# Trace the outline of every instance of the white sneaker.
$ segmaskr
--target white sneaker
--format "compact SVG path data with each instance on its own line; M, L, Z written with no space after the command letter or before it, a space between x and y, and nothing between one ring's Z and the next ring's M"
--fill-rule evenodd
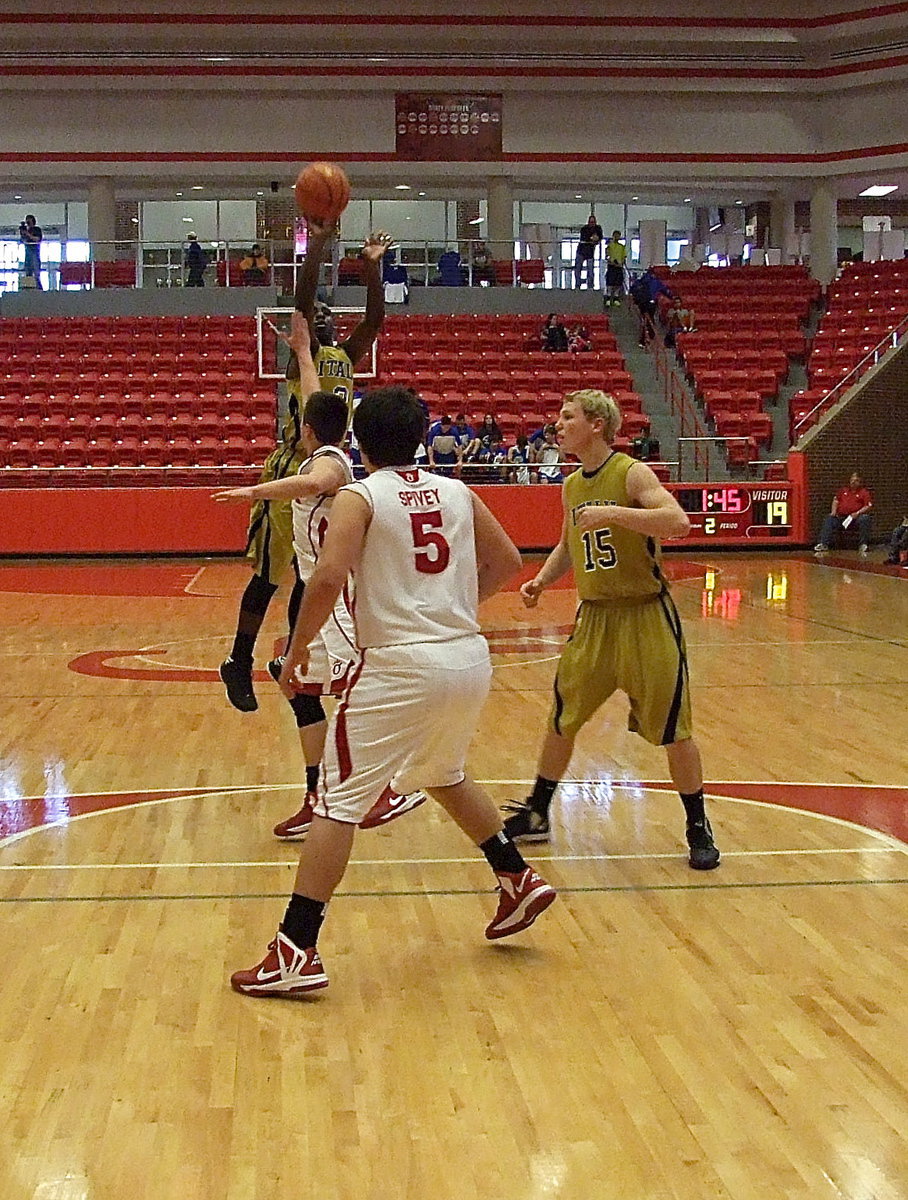
M814 553L819 554L828 552L829 548L826 544L822 543L817 543L814 548Z
M869 549L868 544L864 543L859 545L859 554L862 556L867 556Z

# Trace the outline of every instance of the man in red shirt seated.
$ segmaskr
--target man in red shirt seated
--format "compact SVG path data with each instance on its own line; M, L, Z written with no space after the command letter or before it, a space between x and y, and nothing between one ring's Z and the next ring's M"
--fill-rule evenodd
M851 476L848 485L840 489L836 494L829 514L824 518L819 541L815 547L816 554L826 552L836 538L838 533L854 525L858 533L860 554L867 555L871 530L871 518L870 514L873 504L872 493L865 487L859 474L855 472Z

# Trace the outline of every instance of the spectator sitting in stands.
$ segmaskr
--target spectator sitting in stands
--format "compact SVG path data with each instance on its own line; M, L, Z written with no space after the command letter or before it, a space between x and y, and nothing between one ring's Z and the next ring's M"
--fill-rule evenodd
M589 333L585 326L578 324L568 331L568 347L569 351L575 353L588 351L592 350L592 341Z
M823 553L829 550L839 532L848 529L853 523L858 532L860 555L867 555L871 533L871 511L873 504L872 494L864 485L860 475L855 471L851 476L848 485L840 489L834 497L830 513L824 519L819 540L815 547L815 553Z
M525 435L521 434L516 438L516 445L508 449L506 459L509 466L508 477L509 482L521 485L527 485L531 482L530 465L535 462L535 454Z
M900 565L908 569L908 515L902 517L901 523L893 531L890 538L888 558L884 561L891 565Z
M558 318L555 312L549 314L546 322L540 331L539 337L543 350L550 352L568 352L569 342L567 331L563 323Z
M630 447L630 452L633 457L639 460L659 460L661 451L659 440L652 436L649 425L646 425L637 436L632 439Z
M495 274L493 262L490 253L483 242L479 242L472 248L472 285L480 285L484 283L495 284Z
M684 307L680 298L675 298L671 308L667 312L665 320L666 329L665 344L672 347L676 346L676 338L679 333L694 331L692 311Z
M545 427L543 443L536 452L537 474L540 483L561 485L563 480L562 471L560 464L562 459L561 450L557 443L557 432L555 424L550 424Z
M460 474L460 465L463 452L452 422L450 415L445 414L439 420L429 427L426 440L429 462L429 470L433 471L437 469L442 474Z
M456 414L453 426L454 432L463 453L466 453L468 448L475 438L475 432L472 426L467 422L465 414L462 411Z
M253 244L248 255L240 260L239 267L242 274L243 284L249 286L261 286L267 283L270 263L258 244Z
M493 414L486 412L482 424L473 440L469 443L464 454L465 459L472 462L487 461L487 456L485 459L478 457L482 454L488 455L488 451L493 443L500 443L502 439L502 433Z

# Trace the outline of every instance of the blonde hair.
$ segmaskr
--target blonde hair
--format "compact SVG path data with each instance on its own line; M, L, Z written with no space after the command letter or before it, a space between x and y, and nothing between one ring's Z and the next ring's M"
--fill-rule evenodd
M612 395L596 389L584 389L567 394L564 398L566 402L576 403L580 407L587 419L601 418L604 422L603 437L609 444L617 435L622 425L622 415L617 402Z

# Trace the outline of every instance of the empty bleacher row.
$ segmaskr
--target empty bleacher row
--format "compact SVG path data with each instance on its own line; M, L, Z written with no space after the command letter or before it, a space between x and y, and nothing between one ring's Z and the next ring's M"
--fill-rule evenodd
M555 419L566 392L586 387L601 388L614 394L624 414L623 441L627 442L649 423L605 314L560 317L568 328L581 323L589 332L593 349L579 353L549 353L542 350L539 334L544 318L539 315L394 316L386 319L379 362L381 382L399 382L415 388L428 403L432 417L463 412L472 424L480 424L485 414L490 412L507 438L537 429L543 422Z
M273 387L258 379L253 319L247 317L211 316L176 318L31 318L0 321L0 463L13 470L0 473L0 484L7 486L47 486L61 467L80 469L66 472L67 485L218 483L223 476L213 468L228 466L228 479L247 480L250 466L258 466L274 444L275 402Z
M772 449L773 423L766 406L774 405L793 358L802 358L806 352L805 326L813 303L820 298L820 285L801 267L743 267L664 275L665 283L693 316L695 331L679 333L676 342L677 351L706 418L718 436L728 439L726 449L729 465L742 467L756 459L760 448ZM662 317L666 319L673 301L661 295L658 302Z
M790 409L790 435L793 442L811 427L841 396L841 385L851 386L873 363L873 352L908 316L908 258L891 262L857 263L847 267L828 291L827 308L814 337L807 362L809 388L796 394L792 399Z

